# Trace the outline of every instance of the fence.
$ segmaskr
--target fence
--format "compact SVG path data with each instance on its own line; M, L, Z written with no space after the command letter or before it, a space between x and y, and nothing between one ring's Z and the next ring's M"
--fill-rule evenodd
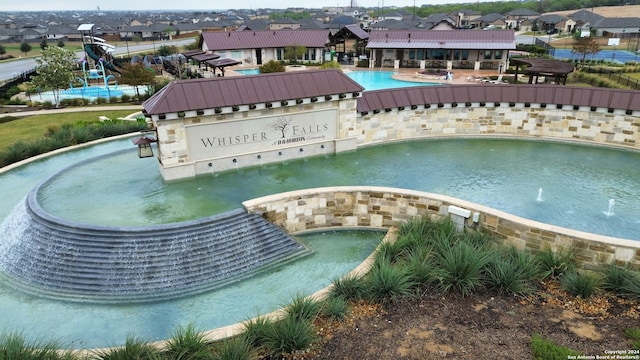
M26 81L30 81L32 76L36 73L36 69L32 68L21 73L17 74L10 78L1 82L0 83L0 96L2 96L7 90L13 86L16 86Z
M621 85L626 86L634 90L640 89L640 80L629 76L623 73L618 71L614 71L600 66L596 67L587 65L583 65L581 70L588 73L596 74L600 76L605 77Z

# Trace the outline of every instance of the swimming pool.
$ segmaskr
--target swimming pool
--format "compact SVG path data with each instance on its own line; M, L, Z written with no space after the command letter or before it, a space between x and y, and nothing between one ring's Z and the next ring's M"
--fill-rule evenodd
M392 71L371 71L368 70L364 71L351 71L345 74L362 86L367 90L376 90L407 87L440 85L439 83L421 82L414 82L398 80L391 77L396 73ZM244 75L253 75L260 74L259 69L241 69L235 71Z
M109 85L108 88L103 86L95 86L72 88L64 90L60 90L59 96L59 100L78 98L84 98L91 102L95 101L98 98L116 98L125 94L132 97L136 95L136 90L134 86L126 85ZM31 95L30 100L43 103L47 101L53 103L55 99L52 90ZM141 96L147 92L147 86L139 86L138 89Z
M395 88L422 86L429 86L440 85L439 83L421 82L414 82L398 80L391 77L396 73L392 71L352 71L346 74L352 79L365 88L365 90L377 90Z
M238 69L233 71L240 73L244 75L255 75L260 74L260 70L257 68L253 69Z

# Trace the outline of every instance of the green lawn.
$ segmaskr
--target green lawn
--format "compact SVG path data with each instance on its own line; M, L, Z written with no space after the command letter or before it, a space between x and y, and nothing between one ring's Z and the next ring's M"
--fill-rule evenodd
M20 45L22 44L16 43L2 44L6 50L6 54L14 56L16 58L20 58L40 56L41 52L40 43L29 43L33 49L26 54L20 51ZM81 51L82 49L82 43L65 42L65 48L74 52ZM48 45L51 46L57 46L57 42L49 42Z
M111 111L89 111L70 113L56 113L26 117L6 122L0 123L0 152L6 151L9 146L19 141L28 141L41 139L47 133L48 129L57 128L64 124L82 122L96 122L100 116L104 116L114 119L126 116L136 111L130 110L113 110ZM0 114L0 121L2 117Z

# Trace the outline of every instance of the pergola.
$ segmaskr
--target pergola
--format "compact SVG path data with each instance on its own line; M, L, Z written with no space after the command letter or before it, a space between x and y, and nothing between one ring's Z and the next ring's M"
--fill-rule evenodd
M214 76L216 73L216 68L220 69L221 73L221 76L224 76L225 69L226 68L224 67L237 65L243 63L240 61L228 58L223 58L219 59L214 59L206 61L207 65L209 65L213 67Z
M568 74L574 71L574 66L568 62L544 58L511 58L510 63L515 65L514 83L517 83L517 79L521 65L525 66L522 70L522 74L529 76L529 84L538 83L538 79L540 76L553 77L555 84L560 84L565 85Z

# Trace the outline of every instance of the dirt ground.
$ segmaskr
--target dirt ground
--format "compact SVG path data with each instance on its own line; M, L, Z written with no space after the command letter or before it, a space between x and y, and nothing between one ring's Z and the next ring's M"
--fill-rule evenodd
M607 6L591 8L584 8L584 10L591 11L596 14L606 17L640 17L640 5L627 5L623 6ZM574 13L579 10L568 10L564 11L560 11L547 13L550 14L557 14L565 16Z
M389 360L394 359L532 359L531 338L535 332L554 343L568 347L588 356L602 355L609 351L632 349L631 342L624 335L625 329L640 326L640 305L635 301L621 299L605 293L586 301L574 297L562 291L555 282L547 282L535 295L519 296L482 293L467 297L451 294L425 293L422 297L383 307L362 303L356 305L348 318L340 322L319 324L319 331L325 340L320 351L307 358L340 360L363 359Z

